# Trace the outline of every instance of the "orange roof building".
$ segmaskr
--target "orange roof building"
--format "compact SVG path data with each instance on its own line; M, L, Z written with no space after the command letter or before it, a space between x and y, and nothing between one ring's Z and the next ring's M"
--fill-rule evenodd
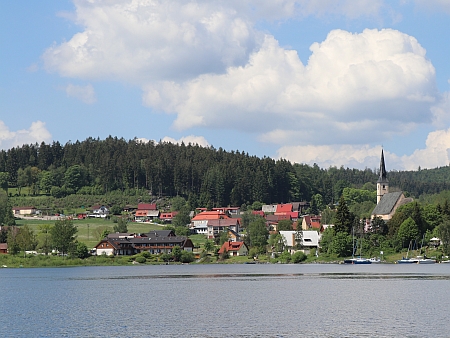
M218 252L220 254L224 253L225 251L229 253L230 256L244 256L248 255L248 249L244 242L238 242L226 241L222 246Z

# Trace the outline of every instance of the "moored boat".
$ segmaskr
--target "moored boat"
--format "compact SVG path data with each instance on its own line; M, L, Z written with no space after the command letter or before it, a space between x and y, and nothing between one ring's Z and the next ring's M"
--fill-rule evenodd
M418 256L417 259L417 263L420 264L435 264L436 262L436 260L429 258L421 256Z
M344 260L344 264L370 264L372 263L370 259L365 258L361 257L355 257L357 258L353 258Z

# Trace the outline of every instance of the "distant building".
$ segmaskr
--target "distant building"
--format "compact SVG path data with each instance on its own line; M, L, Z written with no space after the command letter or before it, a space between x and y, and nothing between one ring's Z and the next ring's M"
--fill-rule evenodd
M373 211L371 216L372 218L379 217L386 221L391 219L398 207L412 201L412 198L406 198L402 191L396 192L389 192L389 182L387 178L387 173L385 167L384 153L382 149L380 164L380 168L379 177L377 181L377 204Z

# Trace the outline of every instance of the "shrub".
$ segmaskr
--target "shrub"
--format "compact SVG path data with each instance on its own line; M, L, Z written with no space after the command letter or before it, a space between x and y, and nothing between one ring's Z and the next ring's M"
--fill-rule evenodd
M146 262L146 258L142 256L138 256L140 257L136 257L135 261L138 263L141 263L142 264Z
M292 256L292 262L295 263L299 263L305 261L307 257L303 252L300 251L296 251Z

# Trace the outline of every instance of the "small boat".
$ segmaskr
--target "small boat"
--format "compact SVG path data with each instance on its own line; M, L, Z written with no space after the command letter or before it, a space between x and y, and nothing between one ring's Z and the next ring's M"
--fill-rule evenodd
M401 259L396 261L397 264L416 264L418 263L418 259L416 258L412 258L404 257Z
M376 257L373 257L369 259L370 262L374 264L376 264L381 263L381 262L380 258Z
M428 258L425 256L417 256L417 264L435 264L436 262L436 260Z
M357 258L353 258L344 260L344 264L370 264L372 263L370 259L365 258L361 257L355 257Z
M402 257L402 259L396 261L397 264L413 264L418 262L418 259L416 258L409 258L409 252L412 245L412 241L410 241L407 252L406 257Z

